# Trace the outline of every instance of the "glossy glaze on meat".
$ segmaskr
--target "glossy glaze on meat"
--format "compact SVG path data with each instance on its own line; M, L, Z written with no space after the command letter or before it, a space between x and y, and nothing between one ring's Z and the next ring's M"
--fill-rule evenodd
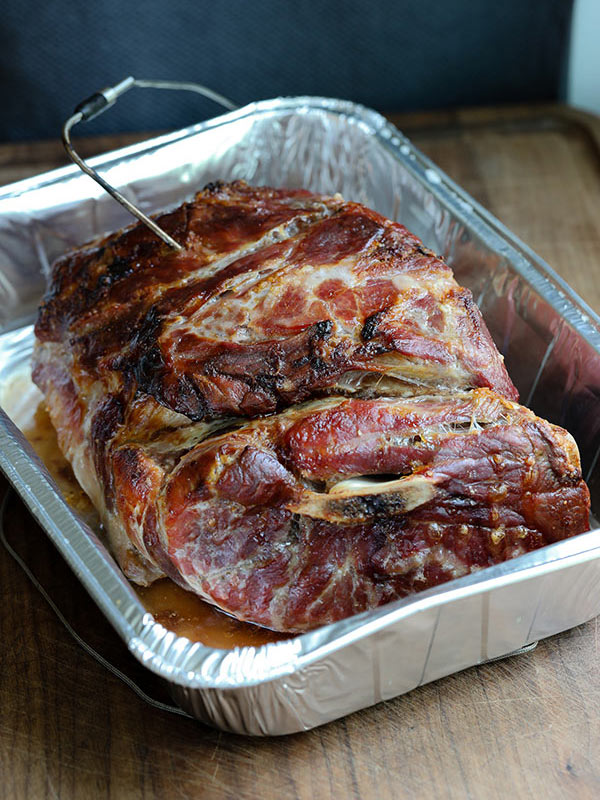
M59 259L37 323L34 378L44 392L59 441L81 483L101 512L122 568L135 581L146 583L165 573L237 617L280 630L303 630L355 613L582 531L588 528L589 495L581 477L577 448L568 434L514 403L518 396L469 292L457 285L448 266L404 228L357 204L304 192L254 188L240 182L210 185L191 201L158 221L186 250L176 255L140 225Z

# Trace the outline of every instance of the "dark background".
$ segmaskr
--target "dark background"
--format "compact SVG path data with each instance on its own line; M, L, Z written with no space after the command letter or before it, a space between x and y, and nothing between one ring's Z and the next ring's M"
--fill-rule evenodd
M62 123L76 103L93 92L130 74L136 77L202 81L239 104L280 95L312 94L352 99L382 111L552 100L561 97L573 0L425 0L410 2L387 0L197 0L146 0L142 3L123 0L68 2L64 0L4 0L0 16L0 141L58 137ZM179 128L216 113L216 106L194 95L136 89L116 107L77 133L94 133Z

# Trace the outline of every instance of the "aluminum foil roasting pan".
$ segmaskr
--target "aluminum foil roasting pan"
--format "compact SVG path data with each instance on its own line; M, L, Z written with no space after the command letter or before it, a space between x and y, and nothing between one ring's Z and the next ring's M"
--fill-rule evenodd
M167 681L177 703L201 720L225 730L258 735L284 734L314 727L485 660L496 658L600 614L600 529L559 543L375 610L294 638L261 646L222 650L193 643L166 630L148 614L100 540L70 508L50 476L15 425L0 410L0 466L134 655ZM600 319L533 253L446 176L380 115L346 101L304 97L263 101L189 128L99 157L90 162L147 213L178 204L210 180L244 178L249 182L341 193L405 224L452 264L458 280L472 290L524 402L542 416L569 429L578 442L595 510L600 488ZM51 261L68 249L131 222L125 211L73 166L13 184L0 190L0 389L27 365L32 345L32 321Z

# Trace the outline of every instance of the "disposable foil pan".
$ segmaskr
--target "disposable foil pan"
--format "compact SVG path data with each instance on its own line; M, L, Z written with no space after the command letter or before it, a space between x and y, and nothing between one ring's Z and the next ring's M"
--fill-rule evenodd
M416 595L285 641L227 651L193 643L166 630L146 611L101 541L68 506L47 471L6 414L0 412L0 466L131 651L144 664L167 681L179 705L203 721L226 730L255 735L282 734L309 729L467 667L506 654L600 614L600 529L569 539ZM452 264L459 282L471 288L525 403L541 415L571 430L579 446L595 509L600 485L600 320L549 267L446 176L380 115L346 101L304 97L263 101L189 128L96 158L92 163L147 213L179 203L210 180L244 178L249 182L341 193L403 223ZM69 167L16 183L0 191L0 387L27 363L32 345L32 318L44 288L50 263L66 250L130 222L123 209L77 169Z

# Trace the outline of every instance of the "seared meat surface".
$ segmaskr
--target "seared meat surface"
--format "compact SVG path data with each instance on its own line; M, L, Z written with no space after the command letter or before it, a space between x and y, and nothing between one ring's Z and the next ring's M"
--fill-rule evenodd
M196 421L223 415L253 416L271 412L324 392L368 390L385 377L385 392L395 395L435 392L487 386L515 400L516 392L469 292L457 285L449 267L403 227L360 205L298 191L259 190L239 183L209 186L190 203L159 219L159 224L187 249L182 254L174 253L141 224L89 248L66 255L55 264L50 292L40 313L35 335L42 341L66 341L79 366L102 380L115 377L154 398L161 404Z
M358 204L306 192L254 188L240 182L210 185L191 202L157 220L186 250L175 254L141 224L58 259L37 323L34 378L42 389L62 447L78 479L101 512L118 559L129 578L144 583L166 574L237 617L279 630L300 631L344 617L588 529L589 493L581 478L577 449L570 435L516 404L517 393L469 292L457 285L448 266L403 227Z

